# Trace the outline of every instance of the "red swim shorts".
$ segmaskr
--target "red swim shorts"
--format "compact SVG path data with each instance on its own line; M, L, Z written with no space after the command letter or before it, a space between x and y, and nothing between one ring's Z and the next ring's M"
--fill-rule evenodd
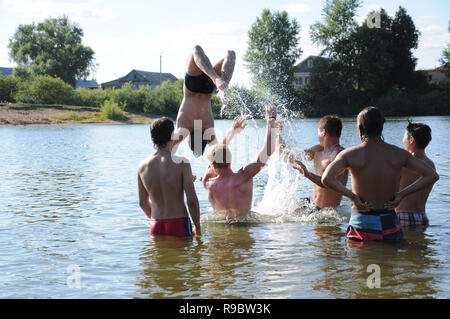
M181 237L191 236L195 235L195 231L192 229L192 225L189 217L184 218L162 219L155 220L157 219L151 219L150 228L150 235L169 235Z

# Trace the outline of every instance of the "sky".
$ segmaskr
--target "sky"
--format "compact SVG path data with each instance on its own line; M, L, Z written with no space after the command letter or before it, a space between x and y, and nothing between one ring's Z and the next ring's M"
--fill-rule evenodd
M236 65L231 84L250 85L251 77L246 68L243 57L247 49L247 32L265 7L273 11L287 10L290 19L296 19L301 28L299 35L299 45L303 52L298 62L311 55L318 55L322 49L312 43L309 37L310 25L320 20L325 0L317 1L238 0L216 1L193 0L189 1L168 0L164 1L122 0L0 0L0 67L15 67L15 63L9 59L7 47L10 39L20 24L38 23L47 18L67 15L70 20L80 25L84 32L83 44L91 47L95 52L96 71L91 77L101 83L116 79L125 75L133 69L156 72L160 70L160 55L162 59L162 72L171 73L179 78L184 77L187 58L194 45L201 45L213 64L225 56L227 50L234 50L237 56ZM450 34L447 29L450 18L450 1L444 0L412 1L384 0L365 0L357 12L357 21L362 23L370 11L383 8L393 17L399 6L403 6L414 21L421 33L418 49L413 52L418 59L417 69L429 69L439 66L438 60L446 44L450 42Z

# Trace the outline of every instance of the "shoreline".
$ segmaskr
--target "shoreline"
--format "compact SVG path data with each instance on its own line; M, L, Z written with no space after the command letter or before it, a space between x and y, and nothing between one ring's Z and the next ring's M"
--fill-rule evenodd
M129 112L124 112L128 118L125 120L114 120L103 118L99 108L95 107L79 106L57 105L25 104L0 103L0 126L34 126L57 125L112 125L151 124L156 119L163 116L154 114L141 114Z

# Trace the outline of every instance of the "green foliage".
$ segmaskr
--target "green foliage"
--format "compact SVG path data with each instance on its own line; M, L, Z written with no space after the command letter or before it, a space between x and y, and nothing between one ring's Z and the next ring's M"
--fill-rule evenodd
M120 90L115 90L114 95L112 99L120 105L125 105L125 110L128 111L138 112L142 112L146 106L149 107L152 101L152 92L151 87L147 86L140 86L136 91L131 83L125 83Z
M383 8L379 12L381 27L369 27L366 21L360 27L351 22L354 18L356 9L359 5L359 1L332 0L327 2L323 12L324 22L316 23L311 29L311 36L315 42L326 46L325 51L333 58L329 60L323 59L316 59L313 66L309 85L301 90L300 95L303 101L302 107L307 116L320 116L333 113L345 116L352 116L356 114L366 105L375 105L381 107L387 115L422 114L427 111L418 102L421 96L427 95L430 90L423 75L415 71L416 59L412 54L412 50L417 48L419 33L415 26L413 21L404 8L400 7L394 17L390 17ZM424 104L434 102L435 95L444 94L440 89L435 89L435 93L422 100ZM339 26L339 21L347 23L347 27ZM369 17L374 13L370 12Z
M4 76L4 75L0 73L0 102L15 102L14 97L13 97L17 90L19 81L14 77L12 76Z
M82 106L89 106L100 107L110 96L109 90L93 90L86 88L80 88L74 91L74 100L72 104Z
M178 110L183 98L183 94L182 87L179 82L174 84L167 80L153 90L153 103L154 108L158 113L162 114L166 114L172 116L176 116Z
M246 65L253 77L253 80L256 85L271 90L274 94L285 95L293 91L292 86L295 62L300 56L302 52L298 45L300 27L295 19L290 20L286 11L271 13L269 9L264 9L262 13L261 17L257 17L256 21L251 27L248 33L248 49L244 57Z
M353 33L357 27L357 24L355 20L356 11L361 5L361 0L327 0L322 12L323 20L322 22L317 22L310 27L310 35L313 42L324 47L323 53L326 53L334 58L338 58L340 52L335 48L341 43L339 42L349 37L349 35Z
M100 109L101 113L107 118L113 120L123 120L127 119L127 117L124 113L124 112L119 106L116 102L113 102L109 100L106 100Z
M40 75L44 74L60 78L74 87L77 78L82 78L88 76L94 67L93 60L94 52L90 47L82 45L83 30L77 24L73 23L66 16L55 18L49 18L36 25L35 23L24 25L20 25L9 42L9 56L20 66L28 68L33 74Z
M58 78L54 78L47 75L38 75L27 81L20 84L18 92L16 93L15 98L18 102L27 103L50 104L70 104L73 102L74 96L73 88L62 80Z

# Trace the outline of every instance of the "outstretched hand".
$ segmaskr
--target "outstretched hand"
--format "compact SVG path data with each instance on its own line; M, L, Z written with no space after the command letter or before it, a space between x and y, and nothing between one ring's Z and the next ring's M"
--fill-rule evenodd
M247 125L248 124L244 122L247 120L248 116L246 115L237 115L234 119L232 126L232 129L235 134L237 134L241 132Z
M291 163L292 162L293 162L297 164L299 166L293 166L293 168L297 170L306 177L309 172L306 166L303 162L300 161L290 157L289 159Z

